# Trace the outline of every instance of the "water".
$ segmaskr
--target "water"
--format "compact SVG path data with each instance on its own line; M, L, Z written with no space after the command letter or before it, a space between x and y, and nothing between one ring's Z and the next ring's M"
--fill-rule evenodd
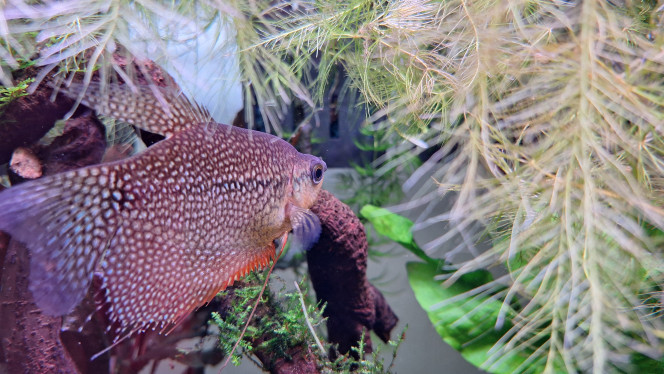
M417 303L407 283L404 263L417 259L412 254L389 244L375 249L392 254L377 261L370 260L368 270L368 277L378 285L399 318L399 324L393 329L391 337L395 338L408 325L407 336L401 347L394 364L394 370L398 372L435 372L443 365L451 372L471 373L475 369L466 362L453 350L441 341L440 337L436 334L424 312ZM342 199L352 197L354 192L341 188L340 176L354 173L350 168L330 168L326 174L325 188ZM300 280L303 275L295 276L291 269L280 270L273 275L274 280L272 284L273 290L279 294L281 285L286 285L287 292L293 292L292 280ZM92 148L100 142L89 141L94 134L81 134L82 128L76 131L71 129L63 135L72 141L79 141L78 149ZM91 313L89 304L86 311L75 318L74 331L90 329L95 323L99 323ZM229 366L226 370L232 373L254 373L259 371L253 363L245 359L240 367ZM391 347L383 345L375 334L372 339L376 347L380 347L382 357L388 365L391 360ZM178 372L182 366L174 361L166 360L159 364L158 372ZM57 154L63 150L57 140L40 152L45 155ZM151 334L145 342L145 349L161 344L158 336ZM196 339L189 339L179 344L180 349L190 349L196 346ZM318 147L324 154L327 147L330 152L328 143L315 144L314 152ZM214 339L208 339L204 346L209 348L214 345ZM352 156L343 160L336 160L337 163L352 161ZM205 372L215 372L219 366L208 368ZM102 160L99 152L98 159L86 161L98 162ZM326 331L322 327L318 333L324 336ZM24 278L23 288L27 280L26 274L21 274ZM409 213L414 217L419 213L415 211ZM105 362L102 357L94 363ZM23 297L30 297L24 289ZM86 138L90 143L79 143ZM60 319L54 318L54 324ZM300 266L300 271L306 270Z
M418 260L413 254L393 244L370 248L390 255L369 261L368 277L383 293L399 319L398 325L393 328L391 338L395 340L407 325L408 329L392 369L397 372L416 372L420 373L439 372L442 368L449 373L467 373L480 372L442 341L431 325L426 314L418 304L408 284L405 263ZM358 150L353 141L367 141L357 130L364 120L365 110L354 105L355 97L331 94L327 99L325 107L311 121L314 141L309 152L322 156L331 167L326 173L325 188L341 199L351 198L359 192L342 187L341 177L351 175L356 180L362 180L349 166L353 164L364 164L377 154ZM34 156L47 166L46 173L69 169L102 162L105 138L101 132L92 133L85 130L95 128L82 125L72 127L51 144L33 147ZM91 364L86 358L106 347L105 339L98 330L103 324L104 309L95 313L95 307L88 298L67 320L65 338L68 351L73 346L85 346L87 350L73 355L79 369L84 371L101 370L108 365L107 356L102 356ZM6 266L3 270L3 299L12 301L29 299L26 248L16 247L7 260L17 263L19 267ZM306 277L306 266L300 264L297 275L290 269L280 269L273 275L272 290L277 295L295 291L291 283ZM172 349L176 345L156 333L150 332L143 338L130 338L145 352L161 348ZM201 343L195 338L182 339L177 345L178 349L186 351L203 347L208 351L216 344L213 336ZM40 314L33 306L29 313L23 313L23 309L12 309L11 303L3 309L5 313L15 314L21 311L22 316L9 319L17 326L31 327L29 315ZM294 131L304 118L295 105L289 113L283 126L286 131ZM182 337L187 333L186 326L204 326L210 315L203 314L203 320L188 319L169 336ZM157 373L181 372L186 366L166 358L158 364ZM254 363L245 358L239 367L229 366L225 371L232 373L259 373ZM371 339L387 365L391 362L392 348L383 344L374 334ZM134 355L131 344L124 344L120 339L118 351L112 353L121 359ZM84 150L94 158L68 159L68 153ZM232 109L214 113L215 118L233 118ZM60 324L60 317L39 316L55 326ZM58 344L59 337L55 334L44 338L47 344ZM440 235L436 231L417 233L422 238ZM48 370L48 365L54 363L47 361L37 363L39 370ZM13 286L21 289L19 295L6 292ZM415 210L406 212L413 219L422 212ZM14 173L11 178L15 184L21 181L21 176ZM13 351L7 359L11 360L20 357L20 353ZM210 373L217 372L221 364L205 369ZM320 327L317 333L325 339L325 327ZM8 274L21 278L14 285ZM55 350L55 357L63 352L61 347ZM150 372L152 365L147 365L142 372ZM403 201L408 201L412 196L402 196ZM14 169L20 170L20 165L13 164ZM124 338L127 330L117 336ZM280 288L285 284L285 291Z

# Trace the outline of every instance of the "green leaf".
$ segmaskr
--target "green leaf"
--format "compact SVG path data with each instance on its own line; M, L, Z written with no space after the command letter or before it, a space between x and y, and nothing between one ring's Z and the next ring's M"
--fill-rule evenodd
M664 373L664 361L658 360L651 358L639 353L634 353L636 354L631 355L631 360L632 368L630 368L630 372L641 373Z
M407 218L391 212L386 209L370 205L366 205L360 210L360 214L372 224L378 233L387 237L403 246L420 258L428 263L436 265L441 261L430 258L414 241L412 231L413 222Z
M509 318L514 312L509 312L502 326L497 329L496 324L502 305L500 301L494 300L488 295L477 295L452 302L442 303L492 281L493 277L487 270L479 270L466 274L449 287L445 287L435 277L444 273L436 266L430 263L410 262L407 267L409 281L419 304L427 313L430 320L438 333L445 342L460 352L465 359L474 365L491 373L508 374L526 372L538 373L544 370L545 362L525 362L534 351L527 348L519 349L510 349L498 360L487 364L489 351L500 344L499 341L512 326ZM564 372L563 365L554 365L557 371Z
M364 143L354 138L353 142L355 146L359 149L363 151L372 151L381 152L386 150L390 148L392 145L387 143L383 144L368 143Z
M350 164L359 175L363 177L370 177L374 175L375 171L376 170L370 167L364 167L353 162L350 162Z

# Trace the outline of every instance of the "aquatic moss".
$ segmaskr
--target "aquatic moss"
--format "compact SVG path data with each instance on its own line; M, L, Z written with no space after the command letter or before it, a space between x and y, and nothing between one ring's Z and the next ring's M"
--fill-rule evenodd
M248 358L264 370L269 370L276 360L281 358L292 359L291 354L302 347L315 356L317 368L324 373L390 373L400 345L405 335L405 331L395 340L387 343L392 349L392 362L387 366L378 348L365 359L362 353L366 351L366 344L364 336L350 352L344 355L337 354L335 360L329 360L327 352L336 352L335 347L324 341L319 345L309 328L308 322L316 332L326 320L322 316L325 305L317 305L309 298L307 282L303 280L299 284L306 309L306 314L300 299L300 294L296 291L287 291L283 286L278 293L265 292L253 320L247 329L231 359L233 365L239 365L243 357ZM258 294L265 279L265 274L249 274L239 286L222 292L218 296L228 301L227 307L220 313L214 312L209 323L219 328L219 345L225 356L229 355L240 336ZM254 356L266 357L265 352L269 352L272 362L267 363L255 360ZM361 357L357 359L352 356Z
M300 304L298 292L286 292L283 287L280 292L280 299L273 292L265 292L261 301L258 305L258 310L232 358L234 364L239 365L242 356L248 356L258 351L264 351L271 352L274 357L290 357L290 350L295 347L310 347L316 349L316 344L307 326L304 312ZM250 274L245 279L243 287L229 289L220 293L219 297L230 300L230 304L223 316L219 313L214 313L210 322L219 328L220 346L225 355L229 355L235 343L239 338L245 323L250 314L256 298L260 292L262 284L265 280L265 274ZM309 302L306 312L313 326L317 327L323 323L322 310Z

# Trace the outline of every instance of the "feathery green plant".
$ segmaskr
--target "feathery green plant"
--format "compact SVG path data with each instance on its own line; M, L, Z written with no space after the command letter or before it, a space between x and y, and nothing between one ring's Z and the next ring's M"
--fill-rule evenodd
M553 371L561 359L566 370L602 373L622 368L635 351L656 358L662 354L662 321L643 309L643 293L663 286L661 237L648 235L646 225L664 229L664 212L661 207L663 108L662 13L655 2L547 2L541 1L473 2L461 1L436 1L312 3L310 13L291 17L283 33L265 39L262 45L298 51L302 56L319 50L344 66L355 85L372 105L382 109L372 118L388 117L375 126L399 133L406 141L386 153L382 166L385 170L429 146L442 145L404 186L414 190L414 202L429 202L441 194L454 194L455 204L448 212L429 218L418 227L451 221L453 230L426 244L423 249L435 253L452 237L480 223L492 229L493 246L462 266L445 281L449 285L467 273L490 266L506 266L506 273L487 287L467 293L468 300L488 293L505 304L503 315L515 299L526 303L489 360L496 360L512 351L532 351L530 361L546 360L545 371ZM421 179L436 181L414 189Z
M270 313L263 315L256 326L249 326L239 345L240 351L233 354L232 362L238 366L243 355L251 355L254 350L260 348L273 353L278 357L288 357L289 349L298 346L304 346L316 349L314 340L305 322L308 317L313 321L312 325L317 328L322 322L322 310L309 303L305 315L300 303L299 294L294 292L286 292L283 288L280 293L284 297L279 300L270 292L265 293L263 302L270 308ZM252 309L255 300L261 289L261 285L265 280L265 275L261 273L253 273L247 276L249 284L245 287L233 289L234 297L230 299L232 303L231 308L224 319L217 313L213 313L213 318L210 322L215 324L220 329L219 340L220 346L226 355L230 354L236 341L240 338L243 327ZM220 296L225 297L230 296L230 291L223 291ZM253 346L256 341L260 341L259 346Z
M186 80L191 74L191 66L177 62L180 55L197 53L196 37L208 28L215 26L215 36L227 39L213 45L209 55L227 55L227 65L239 64L245 88L246 104L258 104L265 123L274 131L281 132L280 123L293 96L312 106L314 105L302 81L302 75L286 62L285 56L261 47L253 47L251 53L236 53L251 46L264 35L272 31L266 19L275 17L278 10L265 1L248 3L240 1L206 3L197 1L172 2L115 0L109 1L92 0L36 3L18 0L4 4L0 10L0 59L2 66L17 69L25 59L41 69L32 86L32 90L51 72L55 73L55 84L66 83L74 78L74 73L82 73L84 85L92 81L92 74L98 69L102 84L118 79L131 83L136 81L137 73L132 65L125 63L133 58L149 59L164 67L170 67ZM0 68L0 82L6 86L13 86L12 76ZM246 111L249 116L249 123L253 124L252 111Z
M546 371L558 373L569 372L561 357L549 357L535 354L537 350L542 350L552 337L547 335L548 330L541 326L542 333L525 348L517 350L504 350L505 338L511 329L517 328L514 323L525 308L517 299L508 305L501 301L501 294L506 291L507 286L496 287L493 276L489 271L481 269L463 275L446 285L441 285L453 271L454 267L445 261L429 257L419 246L414 239L412 230L414 223L408 219L382 208L368 205L362 208L361 213L368 221L372 223L378 232L408 249L424 262L411 262L406 265L411 287L419 304L427 313L431 322L442 339L459 352L471 363L484 370L494 374L531 373L538 373ZM639 353L634 353L620 366L624 372L659 372L664 366L664 360L651 358ZM513 264L524 260L518 257ZM477 294L469 298L468 294ZM653 305L659 302L655 299Z
M276 128L284 108L294 96L314 107L321 102L331 68L340 63L369 106L379 108L371 118L374 129L397 134L404 140L377 160L385 171L430 147L435 151L404 185L413 196L409 206L435 203L442 195L454 197L452 209L417 223L418 228L450 222L453 230L422 246L426 252L444 257L444 243L479 223L490 230L491 248L446 276L445 284L451 284L464 275L493 265L505 272L487 285L463 295L468 301L486 294L504 303L503 319L515 299L524 305L489 360L517 352L528 352L530 361L544 362L545 371L554 372L561 360L567 371L609 372L622 370L636 354L660 358L664 349L660 299L664 281L661 231L664 227L663 193L664 109L663 6L657 1L558 1L524 0L499 1L355 0L268 2L172 2L86 1L31 4L13 1L3 9L0 32L7 42L0 47L0 59L15 66L17 57L39 53L36 65L73 71L84 64L87 75L97 65L104 78L113 73L129 75L112 62L111 51L130 51L131 34L152 42L150 58L162 64L172 58L162 44L171 37L158 31L185 24L206 25L218 18L233 24L248 103L255 97L267 122ZM37 30L38 38L24 37ZM312 77L312 66L320 73Z

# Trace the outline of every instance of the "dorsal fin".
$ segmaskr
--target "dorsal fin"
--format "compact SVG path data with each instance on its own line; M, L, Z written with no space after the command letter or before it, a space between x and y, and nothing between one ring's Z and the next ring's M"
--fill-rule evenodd
M211 121L211 117L207 110L192 102L182 93L176 89L145 85L130 85L108 84L103 86L96 82L91 82L86 88L84 84L76 83L71 83L68 87L62 86L58 89L67 96L73 99L77 99L82 91L85 90L81 103L102 115L126 122L148 131L168 137L192 127L201 126Z

